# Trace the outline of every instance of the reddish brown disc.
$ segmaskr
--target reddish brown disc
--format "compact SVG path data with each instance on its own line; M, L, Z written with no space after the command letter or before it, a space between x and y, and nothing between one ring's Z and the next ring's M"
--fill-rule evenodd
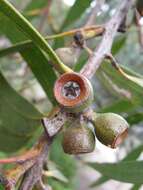
M90 95L90 90L89 86L88 81L85 77L79 74L73 72L71 73L66 73L62 75L61 76L56 82L54 88L54 94L56 99L59 104L65 107L69 107L67 108L74 107L80 105L86 101ZM76 96L73 98L72 99L65 96L64 96L63 92L63 88L68 82L72 82L76 83L79 87L80 92L78 96Z

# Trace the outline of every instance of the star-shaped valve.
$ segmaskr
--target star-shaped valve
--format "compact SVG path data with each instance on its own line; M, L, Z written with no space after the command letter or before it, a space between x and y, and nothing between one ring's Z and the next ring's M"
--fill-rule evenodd
M63 86L62 91L63 96L70 99L74 99L80 95L80 87L78 83L73 81L70 81L68 82Z

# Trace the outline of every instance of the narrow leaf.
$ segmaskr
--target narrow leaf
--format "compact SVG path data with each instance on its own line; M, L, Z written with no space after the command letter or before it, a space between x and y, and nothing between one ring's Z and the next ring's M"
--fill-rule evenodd
M111 51L113 55L117 54L122 48L124 46L127 39L127 36L125 35L120 35L122 36L118 36L115 40L112 46L112 50Z
M106 106L106 107L101 108L101 109L98 111L103 113L106 112L111 112L118 113L130 111L131 109L135 108L135 105L130 101L125 99L121 99L121 100L116 101L111 104Z
M36 110L33 106L22 97L16 93L16 91L11 88L1 73L0 74L0 125L0 150L3 151L8 152L12 152L16 151L26 145L37 132L39 129L40 124L40 120L43 116L40 112Z
M20 29L21 30L32 40L35 45L45 51L50 58L52 62L55 66L58 71L62 73L66 72L67 71L71 71L71 69L64 65L61 61L57 56L56 54L51 47L41 35L31 24L25 17L21 14L6 0L0 0L0 4L1 4L0 8L0 12L1 12L5 15L19 27Z
M108 181L109 180L111 179L105 176L100 176L102 177L98 177L100 178L94 182L90 185L90 187L94 187L99 186L104 183Z
M56 79L56 75L51 65L47 63L49 62L49 61L44 53L38 47L33 44L33 46L28 47L30 48L22 49L23 50L19 49L19 50L21 54L31 69L37 79L43 88L49 99L54 105L56 104L55 101L53 94L53 86ZM12 42L12 43L16 43L24 39L25 39L25 37L17 28L13 22L12 22L7 18L1 14L0 17L0 21L2 25L2 26L0 29L0 31L8 37ZM13 28L13 30L9 30L9 26L11 28Z
M137 148L135 148L129 153L125 156L126 157L122 159L121 162L128 161L132 161L137 159L143 150L143 145L138 146ZM109 179L110 181L110 178L106 176L102 175L104 176L102 176L95 182L94 182L89 186L94 187L95 187L100 185L108 181Z
M106 74L107 75L109 76L112 81L120 87L125 89L129 91L131 93L131 97L129 101L133 104L136 105L143 105L142 96L142 94L143 88L134 82L129 80L127 81L123 75L122 75L109 64L106 62L102 64L100 69L96 72L101 72L102 69ZM136 76L140 78L141 77L137 74L136 74L132 71L123 66L122 65L122 69L124 69L126 73L128 73L130 75Z
M142 185L140 184L137 184L133 185L133 187L129 190L140 190L140 189Z
M89 165L94 168L105 176L106 176L112 179L129 183L137 183L142 184L143 182L143 161L128 161L130 162L126 162L112 163L107 163L101 164L97 163L91 164Z
M139 78L139 77L132 76L126 73L120 68L120 73L126 78L132 81L142 87L143 87L143 78Z

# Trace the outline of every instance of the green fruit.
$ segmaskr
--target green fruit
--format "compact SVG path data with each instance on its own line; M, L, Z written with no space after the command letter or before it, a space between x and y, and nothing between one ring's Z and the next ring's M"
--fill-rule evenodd
M95 132L97 137L101 143L112 148L116 148L119 144L121 144L127 135L128 133L128 128L129 126L127 122L124 118L117 114L111 113L105 113L101 114L95 114L94 119Z
M95 138L94 133L90 130L92 129L87 128L84 123L84 125L79 123L73 123L73 126L69 126L64 133L63 137L63 141L62 144L64 152L68 154L78 154L89 153L93 151L95 147Z

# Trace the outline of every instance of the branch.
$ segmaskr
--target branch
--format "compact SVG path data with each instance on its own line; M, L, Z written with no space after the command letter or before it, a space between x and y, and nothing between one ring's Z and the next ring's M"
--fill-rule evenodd
M88 26L83 28L79 28L68 31L63 32L58 34L50 35L45 37L45 40L51 40L61 38L68 36L72 36L77 32L81 31L81 29L83 33L85 38L87 39L95 37L99 35L102 35L104 31L104 26L92 25L93 26ZM13 45L14 46L7 47L9 48L0 49L0 57L2 57L12 53L21 52L25 50L26 49L30 48L35 44L30 40L25 40L27 41L22 41Z
M49 135L44 134L43 139L43 148L41 152L41 153L37 159L36 162L25 174L19 190L31 190L38 181L41 180L42 173L43 167L44 164L47 158L48 153L49 151L49 147L52 142L53 138L48 136Z
M86 65L82 68L81 73L87 77L87 78L91 79L95 73L96 71L100 66L103 60L107 54L110 54L111 49L113 42L114 39L120 25L122 21L125 17L127 13L133 2L133 0L123 0L125 1L120 1L119 6L120 4L119 8L116 13L105 26L105 32L103 36L103 38L97 49L96 49L92 55L89 59Z
M14 188L20 177L24 175L22 183L20 186L20 190L28 190L32 189L35 184L41 179L42 174L43 166L46 161L49 150L49 148L52 142L54 137L59 131L62 127L64 123L66 120L66 116L62 109L58 108L54 108L47 117L48 118L43 118L43 122L45 130L45 131L38 141L33 147L33 148L24 154L20 155L16 157L3 159L0 160L0 163L16 163L16 166L13 168L4 172L4 176L0 177L0 183L1 183L5 186L6 190L11 190ZM72 117L70 116L70 114L68 118Z

